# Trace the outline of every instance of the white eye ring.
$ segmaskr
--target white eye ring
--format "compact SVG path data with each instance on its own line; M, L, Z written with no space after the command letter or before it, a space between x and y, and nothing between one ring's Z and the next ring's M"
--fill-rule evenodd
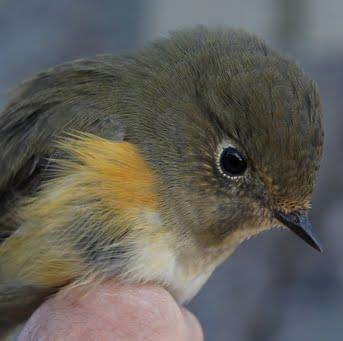
M245 157L239 151L235 146L227 142L225 142L219 146L216 159L216 164L219 171L224 177L231 179L237 179L241 178L244 174L247 168L247 161Z

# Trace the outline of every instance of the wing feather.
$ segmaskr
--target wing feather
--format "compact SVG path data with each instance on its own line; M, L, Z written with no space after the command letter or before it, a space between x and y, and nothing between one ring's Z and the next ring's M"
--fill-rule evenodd
M115 63L109 63L105 57L98 57L94 59L83 59L59 66L41 73L33 78L26 81L16 90L11 100L0 114L0 240L8 236L13 228L12 223L9 218L13 201L17 198L35 191L49 167L49 157L59 155L55 140L69 130L75 130L89 132L116 140L123 139L125 134L116 114L115 98L119 80L118 72L115 68Z

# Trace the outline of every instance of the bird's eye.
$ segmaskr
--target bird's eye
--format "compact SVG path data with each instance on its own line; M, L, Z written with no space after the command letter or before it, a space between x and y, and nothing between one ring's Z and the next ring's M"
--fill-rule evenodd
M227 148L223 149L219 159L219 165L224 175L233 177L242 175L245 171L247 168L247 162L245 157L236 149L232 147L225 147Z

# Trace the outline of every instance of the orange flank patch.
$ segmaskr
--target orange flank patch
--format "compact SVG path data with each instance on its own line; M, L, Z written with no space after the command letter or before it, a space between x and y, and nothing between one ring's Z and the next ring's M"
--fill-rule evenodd
M72 158L72 160L62 161L62 173L70 171L78 173L78 181L84 184L83 192L88 189L92 198L95 193L97 198L109 203L115 207L120 209L127 208L145 208L153 210L157 210L157 199L153 188L155 181L154 175L147 163L140 155L138 148L133 144L126 142L117 142L111 141L89 134L80 134L67 139L61 142L60 145Z
M2 270L6 277L32 285L47 287L58 287L72 281L85 273L84 252L95 246L91 243L97 242L97 249L93 250L106 257L114 248L116 243L121 243L126 231L134 226L141 231L147 224L146 213L158 212L158 200L154 190L156 180L147 163L140 155L138 148L131 143L109 141L87 133L69 137L59 142L59 148L68 154L66 159L56 161L56 177L45 182L35 195L24 199L17 212L18 219L22 224L14 235L1 244L0 255Z

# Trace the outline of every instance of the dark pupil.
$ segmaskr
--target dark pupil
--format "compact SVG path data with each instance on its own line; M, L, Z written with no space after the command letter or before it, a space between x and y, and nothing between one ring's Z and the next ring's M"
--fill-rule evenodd
M247 168L247 164L245 158L235 149L231 147L227 147L229 148L224 149L221 155L220 161L220 165L223 171L228 174L231 175L242 175L246 169Z

